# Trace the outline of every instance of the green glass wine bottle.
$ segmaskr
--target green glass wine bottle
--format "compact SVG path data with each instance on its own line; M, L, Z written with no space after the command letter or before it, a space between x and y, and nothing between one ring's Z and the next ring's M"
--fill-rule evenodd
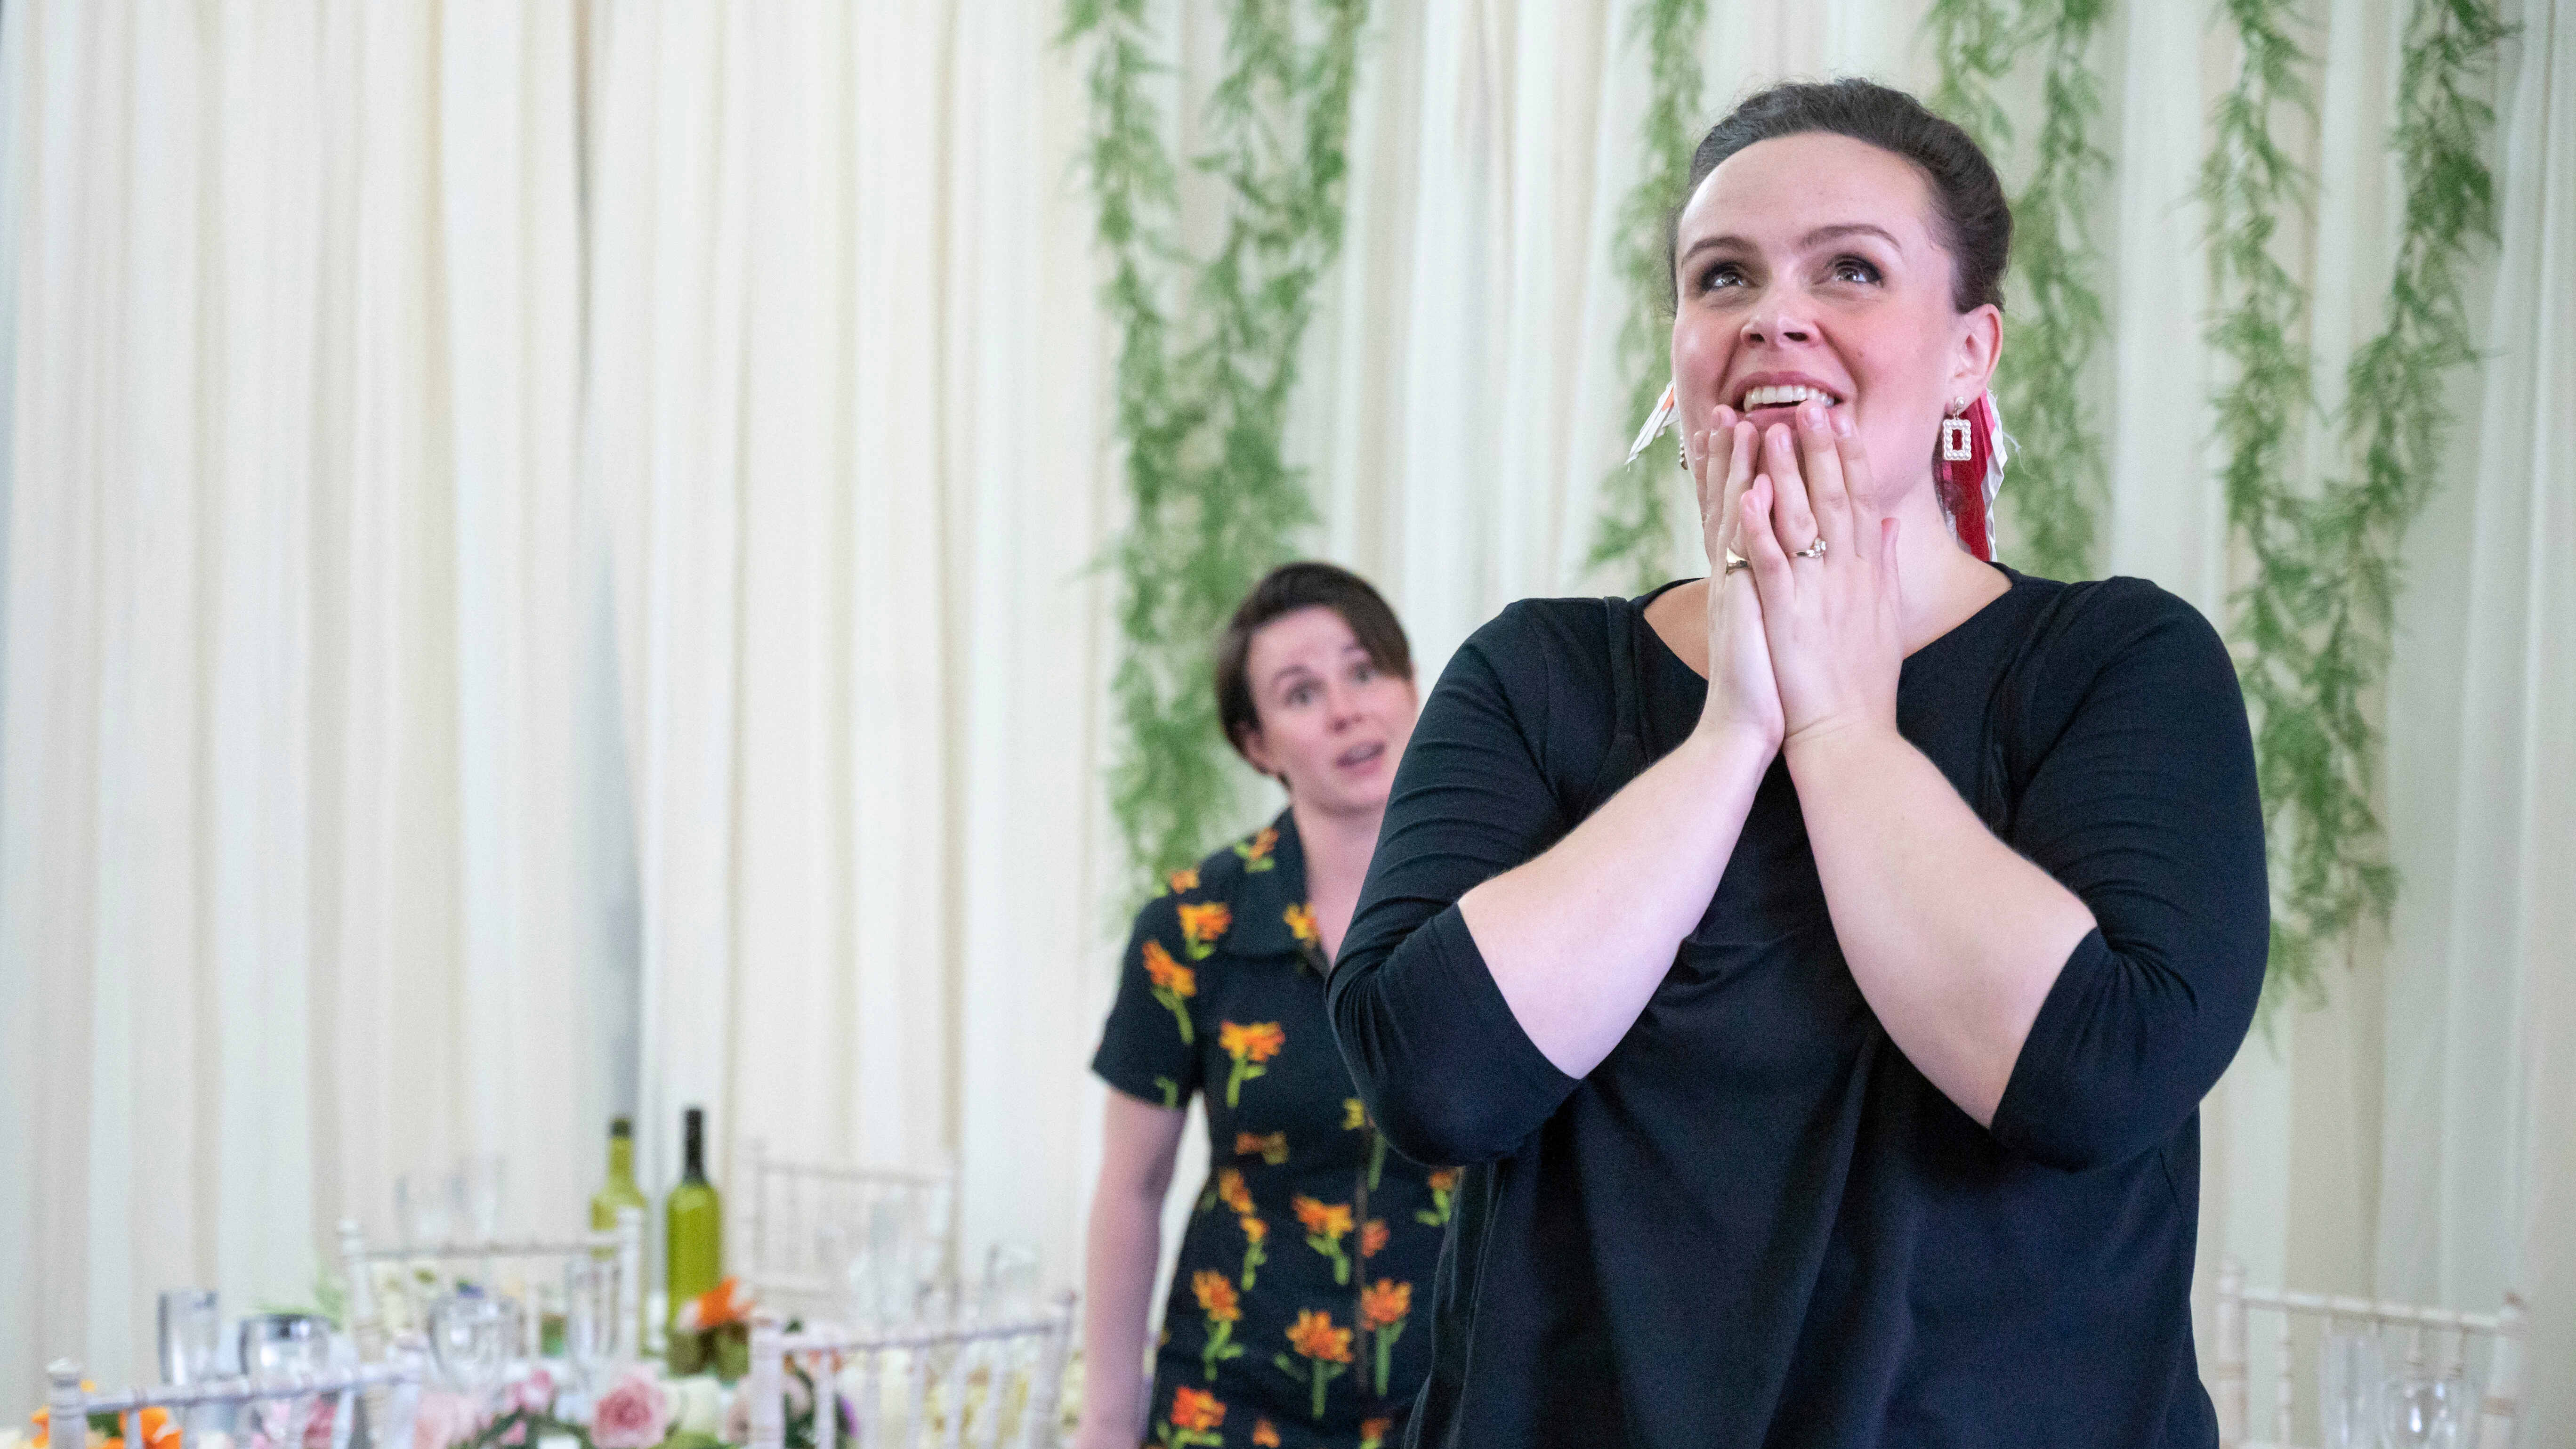
M718 1286L723 1276L720 1196L706 1175L704 1157L703 1109L693 1106L684 1111L684 1165L682 1178L665 1199L668 1301L673 1320L692 1300ZM672 1332L668 1356L673 1373L691 1373L707 1366L707 1350L699 1335Z
M618 1209L631 1206L643 1212L649 1223L650 1203L637 1184L634 1174L634 1146L631 1119L619 1115L610 1122L607 1179L590 1202L590 1225L597 1233L616 1229ZM644 1303L647 1297L640 1282L627 1288L637 1306L636 1336L632 1343L640 1347L647 1339Z

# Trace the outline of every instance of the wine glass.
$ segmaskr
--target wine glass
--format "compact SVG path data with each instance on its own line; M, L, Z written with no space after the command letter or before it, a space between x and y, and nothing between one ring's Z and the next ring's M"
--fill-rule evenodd
M595 1387L598 1371L612 1350L619 1276L617 1263L584 1256L566 1262L563 1287L564 1306L563 1347L574 1386L586 1393Z
M1037 1307L1040 1262L1037 1247L1025 1242L995 1242L988 1249L983 1280L979 1294L978 1313L983 1320L993 1322L1030 1315Z
M2324 1449L2379 1449L2377 1430L2383 1375L2377 1332L2341 1329L2330 1323L2320 1344L2319 1415Z

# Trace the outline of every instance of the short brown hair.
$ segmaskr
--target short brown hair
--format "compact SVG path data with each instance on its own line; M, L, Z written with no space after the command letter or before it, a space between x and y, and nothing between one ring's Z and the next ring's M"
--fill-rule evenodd
M1241 754L1246 736L1260 726L1248 673L1248 650L1254 634L1278 618L1311 607L1328 607L1340 615L1378 670L1412 681L1414 674L1407 637L1393 610L1368 582L1349 570L1321 561L1296 561L1274 568L1256 584L1237 607L1216 643L1213 673L1219 722L1228 742Z

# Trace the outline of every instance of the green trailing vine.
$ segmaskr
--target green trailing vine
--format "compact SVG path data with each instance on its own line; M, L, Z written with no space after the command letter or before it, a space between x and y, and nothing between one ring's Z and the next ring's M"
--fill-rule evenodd
M1642 0L1631 31L1648 56L1650 89L1638 140L1644 167L1620 206L1612 258L1631 299L1618 336L1619 368L1632 381L1621 438L1653 409L1670 379L1669 347L1673 285L1664 243L1669 214L1684 198L1704 84L1699 58L1708 0ZM1666 439L1606 475L1587 567L1623 568L1632 589L1642 593L1669 577L1672 529L1666 510L1675 455Z
M2109 0L2022 0L2017 10L1998 0L1937 0L1924 21L1940 74L1929 105L1962 126L1997 158L2011 141L2013 128L1993 89L2019 53L2045 55L2041 115L2031 176L2013 202L2015 230L2005 342L1994 385L2002 413L2023 451L1998 508L2011 533L2014 564L2040 576L2082 579L2093 572L2100 509L2107 490L2106 452L2083 390L2109 326L2098 283L2103 262L2088 229L2110 169L2109 157L2093 139L2102 104L2091 52Z
M1118 334L1116 417L1133 517L1108 554L1120 577L1119 620L1125 645L1111 684L1120 736L1111 770L1111 803L1134 867L1158 874L1191 862L1234 813L1236 776L1219 729L1208 674L1212 639L1235 604L1264 571L1293 555L1296 536L1315 517L1300 473L1284 459L1282 440L1298 345L1311 316L1316 283L1341 246L1350 104L1366 10L1363 0L1230 0L1225 13L1224 70L1204 105L1209 144L1190 166L1222 185L1227 211L1221 243L1203 259L1188 255L1177 235L1182 168L1163 143L1164 112L1152 93L1161 74L1143 0L1069 0L1065 40L1092 44L1088 78L1092 120L1084 156L1111 271L1102 294Z
M2264 123L2278 105L2308 106L2303 65L2277 0L2231 0L2245 58L2237 87L2221 106L2219 142L2204 178L2221 310L2211 334L2236 371L2218 397L2229 519L2252 561L2251 579L2233 600L2240 674L2254 722L2274 898L2270 987L2319 1000L2324 953L2362 924L2385 925L2397 885L2374 802L2380 744L2367 699L2386 672L2403 534L2438 484L2450 419L2444 397L2446 375L2477 358L2464 294L2472 248L2496 239L2492 175L2485 158L2495 122L2491 105L2473 90L2491 70L2508 31L2490 0L2415 0L2406 25L2393 141L2404 203L2383 328L2352 356L2339 432L2357 467L2309 492L2292 486L2287 448L2310 406L2307 362L2294 343L2304 298L2270 253L2278 209L2308 196L2308 177L2276 148Z

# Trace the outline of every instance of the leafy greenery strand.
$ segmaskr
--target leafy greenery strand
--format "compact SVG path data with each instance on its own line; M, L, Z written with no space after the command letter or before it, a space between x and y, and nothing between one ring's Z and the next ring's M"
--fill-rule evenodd
M2082 578L2093 572L2098 516L2107 488L2106 454L2083 388L2109 327L2098 283L2103 264L2088 227L2111 164L2093 137L2102 106L2091 46L2108 8L2108 0L2021 0L2017 10L2001 0L1936 0L1923 22L1939 71L1929 105L1969 131L1999 162L2012 139L2011 122L1994 89L2020 53L2047 57L2033 172L2013 203L2015 231L2005 343L1994 386L2004 417L2022 446L2022 457L1999 504L2014 564L2045 577Z
M1671 280L1664 242L1671 210L1683 201L1704 85L1699 56L1708 0L1642 0L1631 29L1649 59L1650 90L1638 137L1643 168L1620 206L1612 258L1630 299L1618 338L1619 369L1631 379L1626 425L1634 428L1656 404L1668 382ZM1625 568L1629 586L1641 593L1666 580L1671 566L1671 528L1666 511L1674 454L1666 441L1606 475L1587 566Z
M2242 680L2253 717L2275 897L2270 988L2319 997L2322 954L2364 923L2384 926L2397 886L2374 805L2381 742L2366 699L2386 673L2403 534L2438 484L2449 424L2444 379L2478 357L2464 297L2472 248L2496 240L2493 178L2485 158L2496 118L2480 91L2509 32L2491 0L2415 0L2406 22L2393 141L2404 203L2383 326L2349 360L2339 434L2358 466L2308 493L2287 487L2283 438L2304 415L2306 370L2286 340L2297 311L2269 251L2269 210L2306 178L2246 130L2273 97L2306 104L2291 67L2299 58L2267 6L2236 0L2247 57L2242 101L2221 110L2222 142L2203 185L2212 207L2214 268L2259 309L2243 321L2223 314L2214 328L2238 365L2239 381L2220 397L2230 521L2253 561L2252 578L2233 602Z
M1121 733L1111 771L1111 804L1135 868L1159 874L1193 861L1235 808L1235 779L1209 687L1209 645L1225 617L1262 572L1292 555L1297 534L1315 517L1301 473L1284 459L1283 436L1298 346L1311 317L1315 286L1341 246L1349 121L1366 0L1229 0L1222 73L1204 105L1210 144L1189 166L1221 185L1227 210L1221 242L1203 259L1188 254L1177 234L1182 169L1163 143L1164 114L1149 91L1159 74L1143 0L1069 0L1065 40L1090 40L1091 126L1084 155L1111 270L1103 301L1118 334L1116 417L1133 517L1109 551L1120 578L1119 620L1125 645L1111 685Z

